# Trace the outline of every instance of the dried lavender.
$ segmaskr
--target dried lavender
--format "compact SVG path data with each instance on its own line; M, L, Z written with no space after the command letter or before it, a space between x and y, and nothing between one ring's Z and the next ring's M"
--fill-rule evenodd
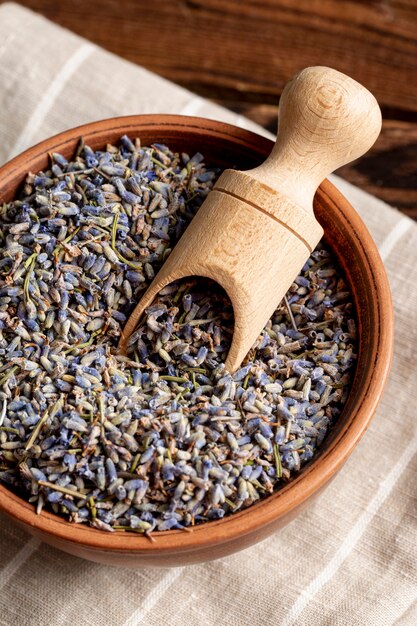
M232 513L250 505L282 486L315 454L346 400L356 355L356 335L351 296L329 251L319 244L237 372L233 376L223 367L233 332L233 310L223 291L213 283L194 279L167 286L151 306L132 337L127 358L117 354L117 342L128 315L209 192L218 172L204 166L202 155L178 155L159 143L146 148L124 136L118 145L97 152L82 144L71 162L54 153L49 171L29 175L19 198L1 207L0 292L0 480L32 502L40 513L44 506L74 522L113 532L129 530L149 535L153 530L182 529Z

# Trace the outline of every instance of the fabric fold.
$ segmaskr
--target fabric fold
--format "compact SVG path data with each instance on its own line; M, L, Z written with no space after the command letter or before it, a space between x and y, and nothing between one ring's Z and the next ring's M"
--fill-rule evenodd
M400 624L404 626L417 623L417 495L416 362L417 292L415 273L417 265L417 225L386 204L333 175L333 181L357 209L377 243L391 283L396 319L396 346L392 370L386 391L367 434L329 487L308 509L287 527L260 544L232 556L211 563L172 570L117 570L80 560L38 543L0 515L0 624L56 626L60 624L105 624L109 626L227 624L322 626L373 626ZM96 46L15 4L0 5L0 164L44 138L71 127L101 118L138 113L178 113L213 118L236 124L270 136L257 125Z

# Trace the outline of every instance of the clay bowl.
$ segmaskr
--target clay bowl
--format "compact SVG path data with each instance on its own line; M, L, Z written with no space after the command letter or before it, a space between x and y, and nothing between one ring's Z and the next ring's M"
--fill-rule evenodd
M318 190L315 201L315 213L324 228L326 240L338 257L354 296L359 335L359 357L352 389L342 414L315 460L306 466L294 480L279 491L248 509L231 516L195 527L192 532L172 531L155 533L155 543L134 533L113 534L70 523L47 511L37 517L32 506L4 487L0 485L0 509L24 529L48 544L74 555L102 563L125 566L176 566L195 563L222 557L262 540L297 516L313 497L318 494L341 467L368 427L382 393L389 370L393 348L393 315L390 291L384 267L372 238L354 209L329 181L325 181ZM125 132L132 137L139 136L145 146L155 142L165 142L173 149L190 153L201 151L210 165L247 169L260 164L271 151L272 142L253 133L225 124L198 118L162 115L145 115L117 118L89 124L60 134L39 144L15 158L0 169L0 203L12 199L29 170L35 172L47 167L49 152L61 152L67 157L72 156L81 136L94 148L104 147L107 142L116 142Z

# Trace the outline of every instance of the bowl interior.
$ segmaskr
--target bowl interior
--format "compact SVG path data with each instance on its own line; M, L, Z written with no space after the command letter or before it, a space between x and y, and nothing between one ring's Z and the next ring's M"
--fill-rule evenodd
M46 511L37 517L30 505L0 485L0 508L21 522L68 540L107 549L153 551L190 549L197 541L208 545L235 535L248 533L297 507L325 483L343 463L367 427L381 394L388 371L392 352L392 308L389 289L382 263L372 239L358 216L346 199L326 180L318 190L315 200L315 215L324 228L326 242L337 256L354 299L359 337L359 356L351 392L341 415L313 462L305 466L298 477L279 491L249 508L219 521L196 527L193 533L170 531L159 533L156 547L139 536L129 536L127 549L126 538L81 526L75 526ZM247 131L214 121L176 116L135 116L126 118L117 118L91 124L61 134L45 141L17 157L0 169L0 203L12 199L29 170L34 172L47 168L49 161L48 152L60 152L67 157L72 156L81 137L93 148L102 148L108 143L115 142L124 134L141 138L142 144L165 143L172 149L192 155L198 151L203 153L207 164L221 168L232 167L248 169L260 164L270 152L273 142Z

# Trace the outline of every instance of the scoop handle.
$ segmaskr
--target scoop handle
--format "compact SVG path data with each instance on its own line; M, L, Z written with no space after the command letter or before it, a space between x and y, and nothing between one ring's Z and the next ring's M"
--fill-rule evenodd
M296 204L307 210L312 212L312 203L315 191L324 178L341 166L352 161L367 152L376 140L381 130L381 113L375 97L363 86L351 78L331 68L318 66L307 68L298 73L286 85L281 96L279 110L279 128L276 143L268 159L260 166L248 172L252 177L281 193Z

